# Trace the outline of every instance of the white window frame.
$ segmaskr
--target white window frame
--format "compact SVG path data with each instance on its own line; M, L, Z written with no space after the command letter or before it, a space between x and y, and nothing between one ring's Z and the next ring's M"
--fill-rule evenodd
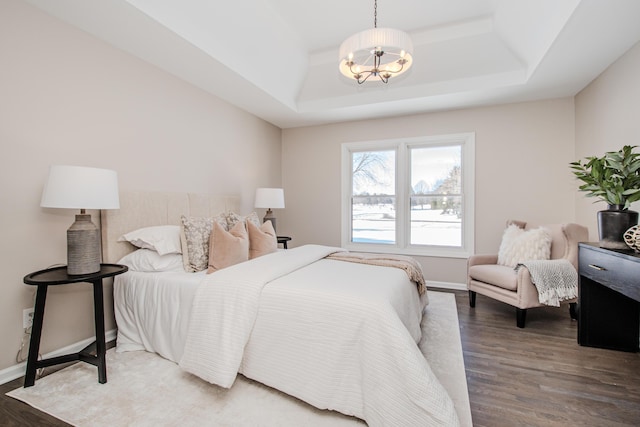
M474 245L475 169L475 133L460 133L455 134L428 136L390 140L351 142L342 144L341 187L341 243L344 248L354 251L402 254L424 256L458 258L466 258L473 254ZM409 149L415 147L442 146L451 144L461 145L462 201L463 210L462 225L462 241L460 247L425 245L411 245L409 240L410 234L410 212L409 208L411 183ZM351 200L353 188L352 177L352 153L362 151L382 151L385 150L396 150L396 244L357 243L351 241L352 211Z

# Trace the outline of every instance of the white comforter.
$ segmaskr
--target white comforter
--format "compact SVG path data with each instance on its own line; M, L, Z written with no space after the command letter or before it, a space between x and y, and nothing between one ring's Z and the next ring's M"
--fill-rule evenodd
M415 335L399 317L394 304L402 305L403 301L377 297L367 298L367 288L345 293L342 288L326 281L296 287L304 269L305 282L309 280L309 269L323 268L322 263L350 264L350 271L369 271L373 267L319 259L340 249L311 245L290 250L279 252L222 270L208 276L199 286L194 299L185 347L180 366L208 381L224 387L232 386L238 372L299 398L321 409L331 409L364 419L370 426L405 426L458 425L458 419L451 399L435 377L415 342ZM281 296L292 300L287 306L291 313L279 313L277 342L263 340L259 329L272 326L258 318L259 312L268 312L270 308L260 296L270 282L283 291ZM274 303L273 309L281 310L283 305ZM288 328L296 341L288 340ZM301 327L309 331L306 337Z

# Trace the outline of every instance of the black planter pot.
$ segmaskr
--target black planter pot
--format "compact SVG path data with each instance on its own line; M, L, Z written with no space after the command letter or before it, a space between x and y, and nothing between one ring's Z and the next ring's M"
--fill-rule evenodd
M600 246L604 248L615 249L629 249L624 240L623 235L630 227L638 224L638 212L626 209L622 209L622 205L609 205L609 209L603 211L599 211L597 216L598 220L598 225Z

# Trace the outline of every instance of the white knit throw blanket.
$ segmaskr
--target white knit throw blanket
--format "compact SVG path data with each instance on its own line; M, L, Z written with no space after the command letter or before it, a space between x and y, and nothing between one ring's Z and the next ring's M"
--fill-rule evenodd
M529 270L532 280L538 291L539 299L539 303L551 306L559 306L561 301L576 298L578 294L578 275L576 270L572 264L566 259L560 259L556 260L536 260L524 261L516 266L517 271L522 265Z
M306 245L293 250L281 251L221 269L207 276L198 287L191 311L184 352L179 364L181 368L207 381L225 388L231 387L237 375L246 345L256 320L262 288L269 282L342 249L317 245Z

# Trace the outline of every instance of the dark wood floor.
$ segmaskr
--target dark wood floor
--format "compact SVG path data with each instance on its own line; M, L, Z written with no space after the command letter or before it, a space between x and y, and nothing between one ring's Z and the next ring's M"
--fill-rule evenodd
M476 309L469 308L467 292L456 291L461 335L473 421L475 426L563 426L572 425L595 426L640 426L640 353L627 353L577 346L577 323L571 320L566 308L541 308L528 311L526 329L518 329L515 325L515 309L478 294ZM67 426L64 423L5 396L6 392L22 385L22 378L0 386L0 426Z
M470 309L466 292L456 292L461 335L474 426L562 426L573 425L596 426L640 426L640 353L629 353L578 346L577 341L577 322L571 320L566 307L557 308L547 307L528 310L526 327L522 329L515 327L515 308L477 294L476 308Z

